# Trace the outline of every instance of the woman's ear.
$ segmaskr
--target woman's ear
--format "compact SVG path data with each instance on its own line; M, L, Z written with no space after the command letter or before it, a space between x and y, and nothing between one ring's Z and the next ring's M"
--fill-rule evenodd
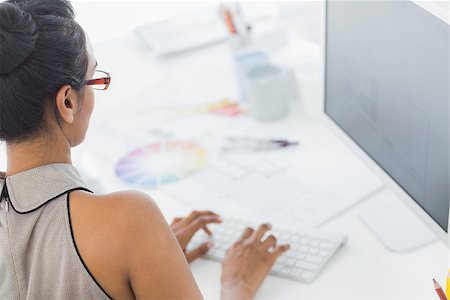
M76 91L69 85L63 85L58 91L56 98L56 106L58 114L61 119L67 123L72 124L74 120L74 117L76 113L78 104Z

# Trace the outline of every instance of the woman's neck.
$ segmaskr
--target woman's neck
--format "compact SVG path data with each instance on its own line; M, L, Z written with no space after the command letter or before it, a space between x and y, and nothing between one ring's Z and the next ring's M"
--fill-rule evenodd
M49 142L49 139L37 138L32 140L19 143L7 143L6 149L7 155L7 167L6 176L10 176L39 166L54 163L67 163L72 164L71 159L70 146L66 139L58 138Z

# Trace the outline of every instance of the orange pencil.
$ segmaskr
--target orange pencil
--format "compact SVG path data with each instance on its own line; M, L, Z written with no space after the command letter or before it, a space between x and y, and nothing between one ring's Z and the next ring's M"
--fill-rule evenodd
M236 28L233 22L233 19L231 13L228 9L224 9L223 13L224 13L225 22L230 32L230 33L235 34L237 33Z
M447 298L444 293L441 287L438 282L434 279L433 278L434 285L436 292L438 295L440 299L441 300L447 300Z

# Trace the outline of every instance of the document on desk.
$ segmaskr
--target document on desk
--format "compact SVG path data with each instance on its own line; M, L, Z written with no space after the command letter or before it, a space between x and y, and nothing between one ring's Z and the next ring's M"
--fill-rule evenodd
M175 198L193 209L209 209L228 214L234 214L240 210L245 211L247 216L251 213L254 219L268 220L287 226L296 226L304 228L315 228L320 226L364 199L371 192L377 190L382 184L357 161L322 165L320 161L308 155L312 163L308 165L301 162L296 164L290 164L286 161L264 158L247 157L249 159L224 157L210 163L206 169L180 182L161 187L162 191ZM277 155L283 156L282 152Z
M300 142L300 146L268 151L228 153L220 151L222 141L230 136L243 135L262 138L277 137L270 133L269 127L252 120L247 117L229 118L205 114L170 121L163 126L146 128L146 124L153 124L147 120L136 118L117 124L106 122L100 125L88 135L88 140L97 143L90 151L96 156L86 161L97 161L102 171L98 172L111 183L120 184L127 188L127 183L120 180L115 171L118 162L131 151L150 144L169 141L186 141L203 147L207 154L207 162L203 168L188 176L182 176L177 180L161 184L153 187L193 209L210 209L228 215L235 215L242 211L242 217L251 216L256 220L267 220L288 226L311 227L318 227L360 201L381 186L380 182L363 164L353 157L343 160L327 155L327 150L319 151L307 143ZM296 137L286 136L285 138L297 140ZM146 188L145 187L129 185L128 187Z

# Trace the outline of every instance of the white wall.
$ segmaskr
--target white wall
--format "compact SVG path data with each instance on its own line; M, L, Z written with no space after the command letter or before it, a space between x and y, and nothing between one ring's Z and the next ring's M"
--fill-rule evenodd
M92 42L95 43L111 39L120 36L124 34L133 28L146 23L155 22L203 8L208 7L213 7L219 4L215 1L198 1L194 2L180 1L97 1L80 0L76 1L71 1L76 13L76 19L88 34Z

